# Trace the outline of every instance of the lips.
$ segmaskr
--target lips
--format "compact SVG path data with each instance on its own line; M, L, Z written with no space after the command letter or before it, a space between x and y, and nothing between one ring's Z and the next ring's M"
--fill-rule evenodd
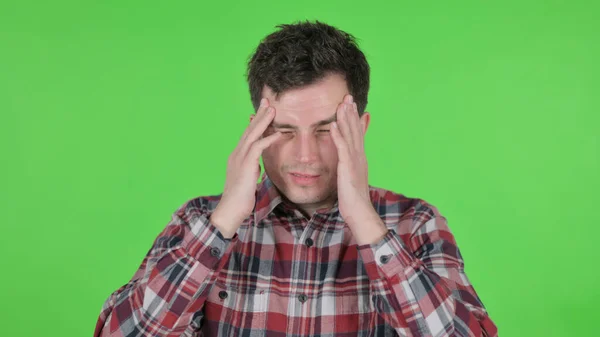
M315 175L297 172L290 172L289 175L293 183L300 186L311 186L316 184L319 180L320 175Z
M313 178L318 177L318 175L308 174L296 172L291 172L289 173L295 176L306 178Z

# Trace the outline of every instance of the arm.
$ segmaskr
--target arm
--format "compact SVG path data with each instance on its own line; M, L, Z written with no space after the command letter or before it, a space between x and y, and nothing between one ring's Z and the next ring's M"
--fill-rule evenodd
M376 295L374 299L377 310L400 336L497 336L497 329L465 274L464 263L454 238L447 225L447 221L433 205L424 204L422 208L417 209L413 218L411 234L405 240L390 229L378 243L361 245L358 248Z
M129 282L110 295L103 305L96 327L94 336L179 336L187 329L195 315L200 315L212 281L227 261L237 235L227 241L199 209L191 206L192 200L181 207L173 215L172 219L157 238L138 269Z

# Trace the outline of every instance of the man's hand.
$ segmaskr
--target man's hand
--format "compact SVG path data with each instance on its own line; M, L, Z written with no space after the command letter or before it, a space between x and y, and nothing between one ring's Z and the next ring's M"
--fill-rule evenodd
M337 122L332 123L331 135L338 152L337 184L338 192L338 207L341 215L350 228L356 238L358 244L370 244L378 241L387 233L387 229L373 207L370 197L368 181L368 167L364 147L364 133L360 121L356 104L351 95L347 95L337 109Z
M276 115L274 107L270 107L267 99L263 99L259 108L250 124L242 136L240 141L228 159L225 187L219 203L209 219L216 226L225 238L232 238L246 217L250 215L255 205L256 182L260 176L260 167L259 160L263 150L267 148L279 138L281 133L277 132L261 139L261 137Z

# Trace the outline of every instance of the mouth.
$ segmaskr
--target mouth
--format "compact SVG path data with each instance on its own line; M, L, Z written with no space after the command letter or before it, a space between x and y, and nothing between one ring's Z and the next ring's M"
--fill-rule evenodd
M317 177L320 175L308 174L297 172L290 172L290 174L299 177L309 178L313 177Z
M291 178L296 184L303 185L308 185L312 184L316 182L320 176L318 175L314 175L296 172L290 172L289 174Z

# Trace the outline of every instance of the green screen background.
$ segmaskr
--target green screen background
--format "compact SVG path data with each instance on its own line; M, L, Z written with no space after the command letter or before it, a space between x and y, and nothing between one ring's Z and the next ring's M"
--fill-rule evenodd
M599 4L593 1L428 2L420 4L385 1L356 2L336 1L269 2L25 1L9 1L0 3L0 67L1 221L0 335L5 336L91 336L103 301L132 276L155 238L179 206L193 197L220 193L224 184L226 160L247 124L252 110L244 75L246 61L262 37L273 31L276 24L316 18L356 35L372 67L372 86L368 108L373 117L366 139L371 184L431 202L446 216L465 259L467 274L503 336L590 336L599 333L594 324L600 316L598 228L600 48Z

